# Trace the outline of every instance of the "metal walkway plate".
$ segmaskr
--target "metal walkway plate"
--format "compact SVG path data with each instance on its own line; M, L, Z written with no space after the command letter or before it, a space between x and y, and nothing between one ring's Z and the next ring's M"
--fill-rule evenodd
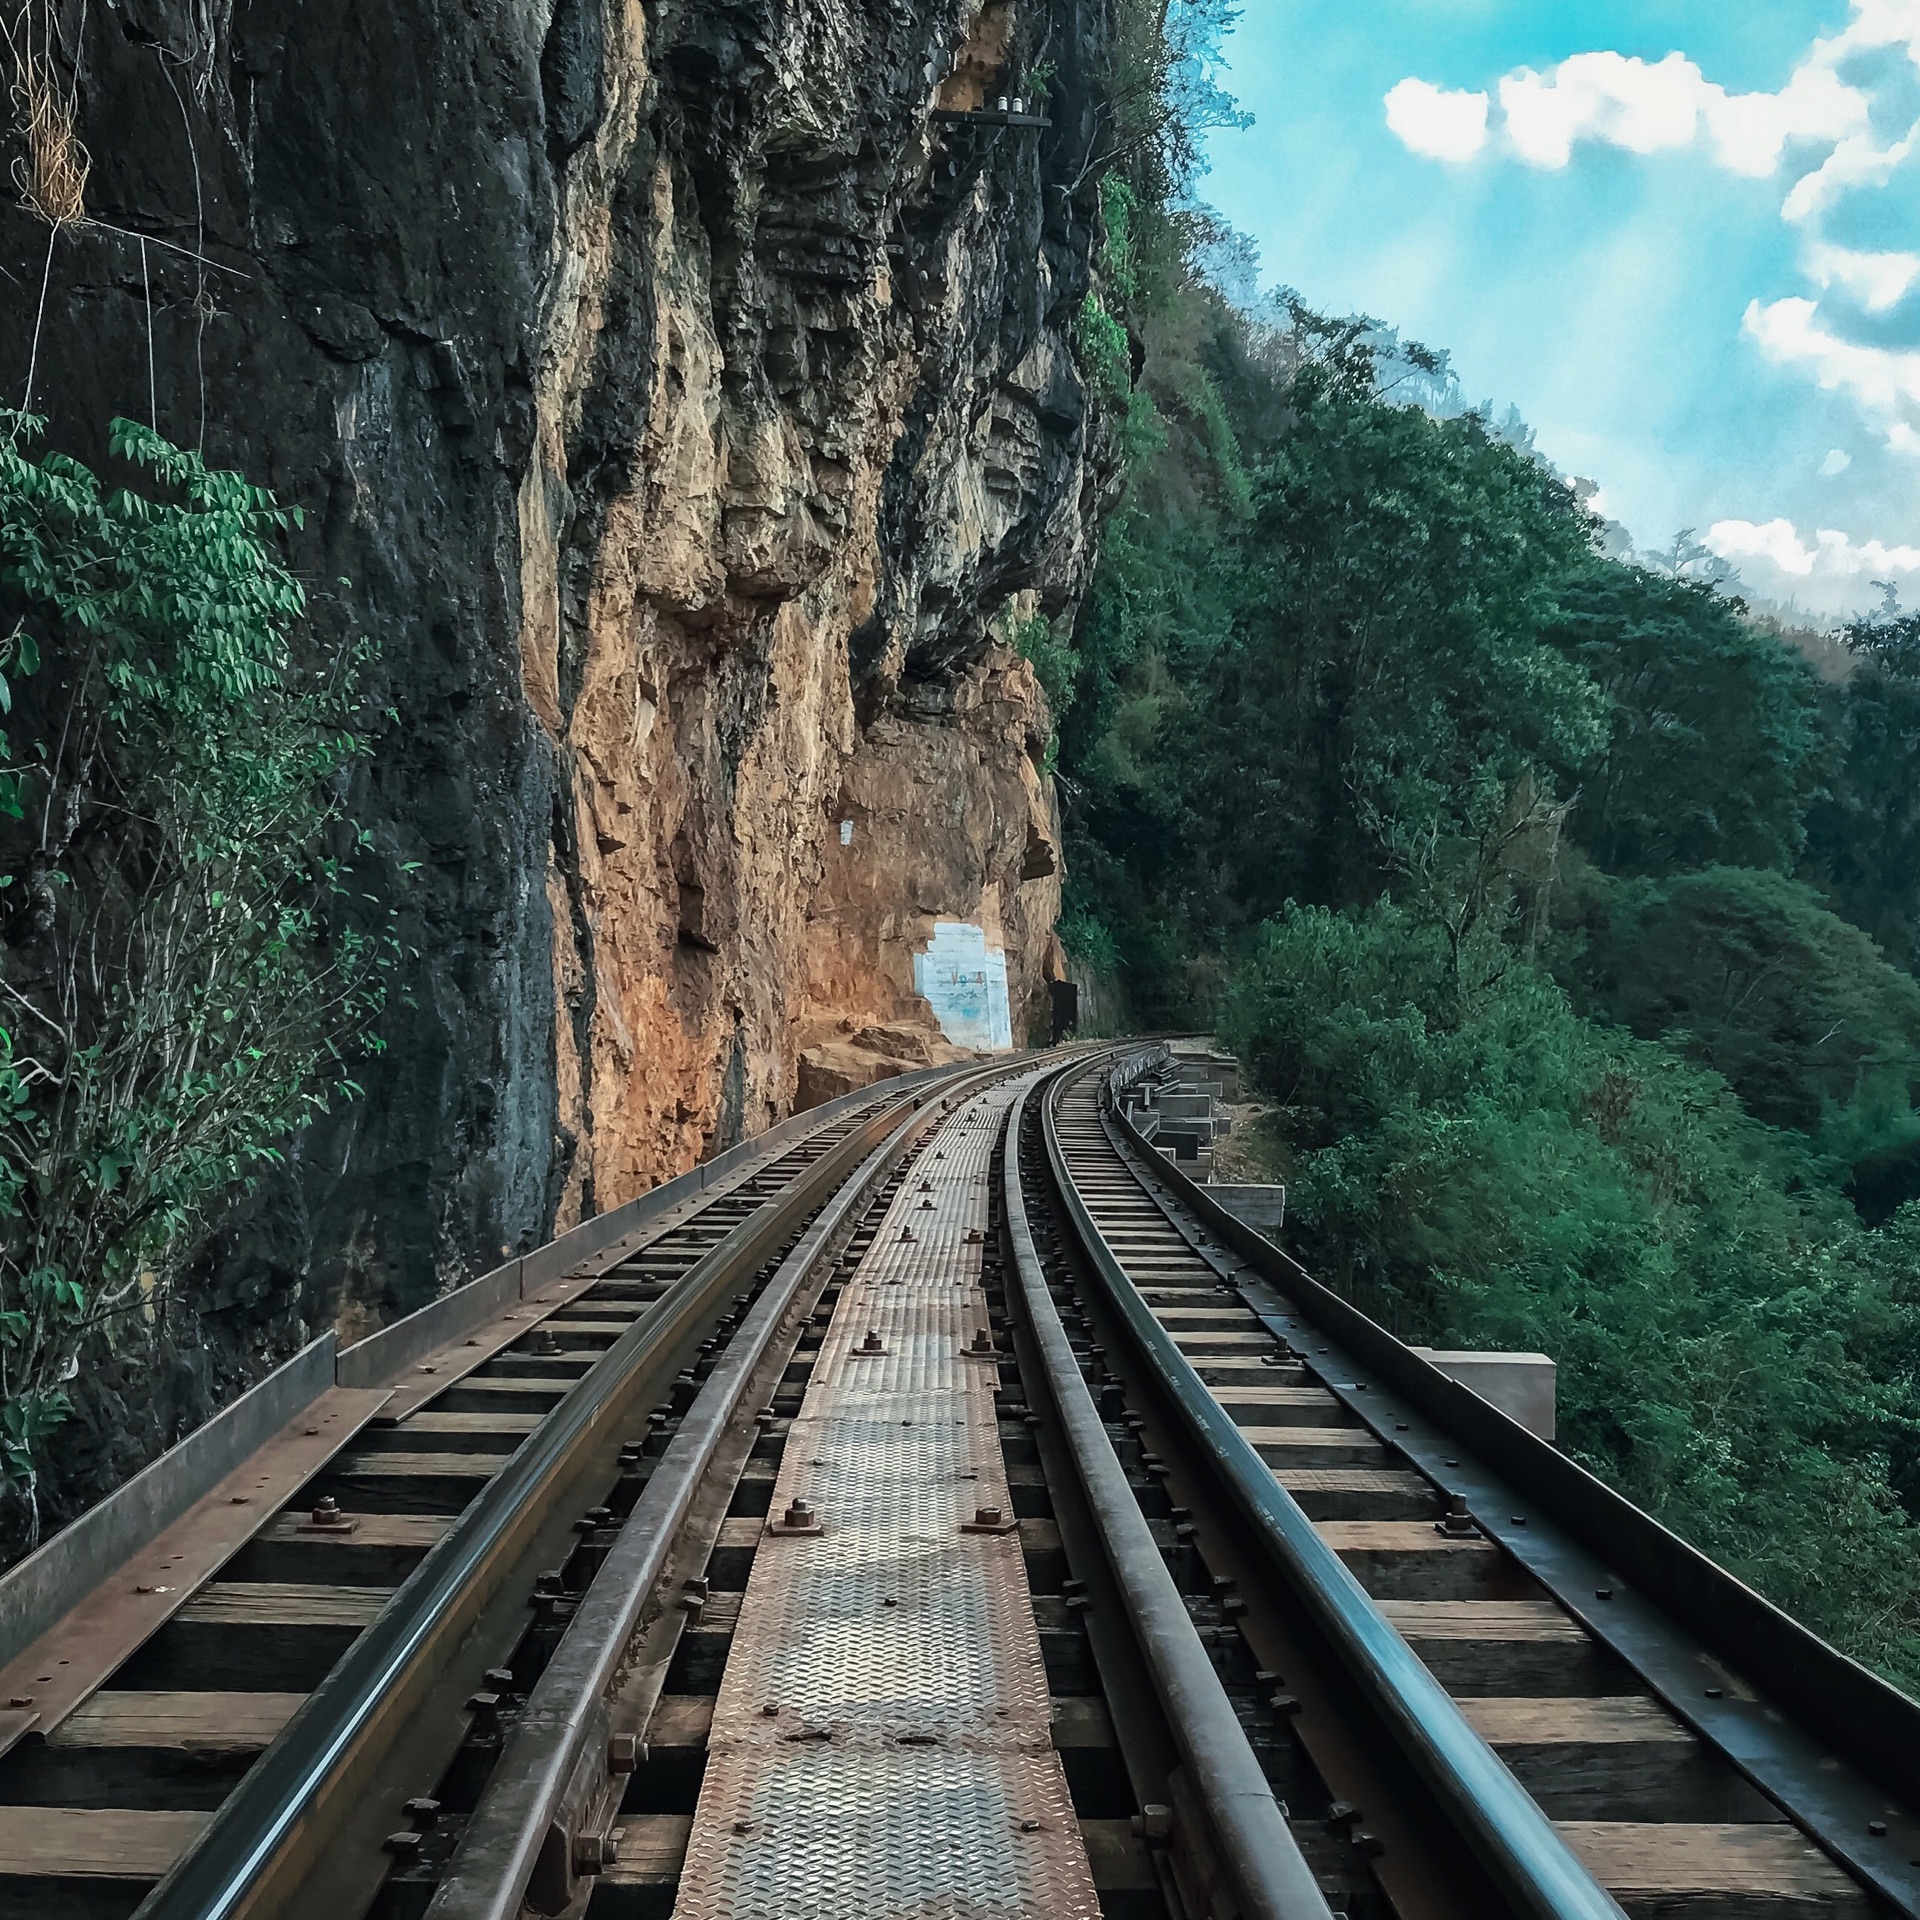
M997 1367L964 1351L988 1321L980 1273L990 1156L1014 1088L1000 1087L962 1108L936 1133L895 1198L873 1245L843 1290L787 1445L715 1711L705 1773L674 1916L688 1920L1096 1920L1100 1907L1051 1731L1049 1693L998 1441L994 1402ZM818 1535L771 1531L796 1498L819 1514ZM964 1531L985 1508L1009 1531ZM883 1351L859 1352L871 1331Z

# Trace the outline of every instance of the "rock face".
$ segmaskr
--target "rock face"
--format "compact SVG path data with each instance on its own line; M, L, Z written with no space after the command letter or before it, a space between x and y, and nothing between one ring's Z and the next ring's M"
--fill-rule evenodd
M393 722L359 799L420 965L360 1104L335 1118L237 1229L213 1291L260 1349L391 1314L886 1063L941 1057L911 966L938 918L969 920L1005 945L1016 1037L1042 1015L1060 876L1043 695L996 625L1008 609L1066 612L1083 586L1106 467L1069 340L1092 248L1105 0L418 0L340 7L115 0L62 12L92 166L87 225L54 234L18 208L1 213L0 390L52 415L51 441L100 463L107 418L132 413L308 509L294 557L313 587L316 637L375 636ZM1047 128L987 124L1043 59Z

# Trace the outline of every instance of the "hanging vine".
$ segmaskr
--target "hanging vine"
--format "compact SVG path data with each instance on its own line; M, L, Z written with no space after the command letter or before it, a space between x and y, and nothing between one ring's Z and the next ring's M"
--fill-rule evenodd
M4 32L12 65L10 101L24 149L11 168L24 207L56 229L83 221L90 157L77 132L77 89L73 78L60 61L51 0L24 0L9 14L0 14L0 32Z

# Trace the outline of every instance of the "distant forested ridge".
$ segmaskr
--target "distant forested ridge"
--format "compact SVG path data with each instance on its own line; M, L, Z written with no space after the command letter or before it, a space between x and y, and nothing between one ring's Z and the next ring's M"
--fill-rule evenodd
M1257 1145L1291 1190L1291 1236L1312 1267L1408 1339L1545 1348L1560 1360L1564 1445L1809 1623L1911 1687L1920 1681L1920 960L1920 617L1891 611L1847 629L1844 673L1822 677L1721 584L1611 559L1576 491L1474 413L1443 417L1417 404L1420 348L1381 361L1369 323L1250 320L1192 267L1218 235L1154 179L1110 183L1108 253L1082 350L1104 368L1128 478L1076 631L1026 638L1055 695L1070 870L1063 938L1141 1026L1216 1024L1272 1106Z

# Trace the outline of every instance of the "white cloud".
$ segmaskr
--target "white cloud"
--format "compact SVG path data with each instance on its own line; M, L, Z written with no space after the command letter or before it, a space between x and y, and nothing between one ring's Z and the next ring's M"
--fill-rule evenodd
M1388 95L1388 126L1413 151L1455 161L1491 151L1540 169L1564 170L1584 143L1645 155L1693 153L1740 177L1783 180L1781 218L1805 233L1800 287L1762 287L1746 307L1742 331L1766 360L1847 401L1862 431L1829 453L1819 471L1832 479L1873 443L1920 462L1920 348L1881 344L1862 321L1920 304L1920 250L1861 248L1849 238L1887 225L1859 203L1920 172L1920 120L1912 104L1920 73L1920 0L1854 0L1840 29L1814 38L1778 90L1731 94L1682 51L1652 61L1604 49L1577 53L1543 70L1516 68L1496 81L1497 111L1484 92L1452 92L1422 81L1405 80ZM1758 541L1750 556L1792 578L1843 580L1850 556L1912 553L1823 531L1807 544L1788 521L1722 521L1725 538ZM1859 564L1899 568L1905 562L1885 556Z
M1812 572L1815 556L1800 540L1793 524L1782 517L1761 525L1746 520L1727 520L1716 523L1708 530L1704 543L1719 557L1734 562L1761 558L1788 575L1804 576Z
M1869 597L1865 591L1872 583L1898 577L1920 575L1920 546L1888 544L1880 539L1857 540L1846 532L1824 527L1804 536L1791 520L1781 517L1762 523L1741 519L1720 520L1704 536L1707 548L1735 565L1749 586L1764 595L1786 598L1803 607L1840 615L1857 612Z
M1444 90L1416 77L1402 80L1385 97L1387 127L1412 151L1427 157L1456 162L1472 159L1487 142L1490 98L1486 93Z
M1571 56L1546 76L1524 67L1500 80L1499 89L1509 141L1522 158L1535 166L1564 168L1578 138L1593 138L1643 153L1686 146L1695 138L1703 79L1697 66L1677 53L1653 65L1609 51Z
M1789 520L1778 518L1760 525L1746 520L1724 520L1711 526L1704 543L1719 556L1733 562L1760 561L1799 581L1814 578L1852 580L1920 570L1920 546L1889 546L1877 539L1857 543L1845 532L1820 528L1809 545Z
M1913 133L1904 138L1884 148L1876 146L1870 137L1862 135L1841 140L1822 164L1799 180L1788 194L1782 208L1783 218L1800 225L1826 211L1848 192L1861 187L1883 187L1913 150Z
M1886 348L1843 339L1820 323L1817 303L1803 298L1785 298L1766 304L1754 299L1745 312L1743 327L1770 361L1807 370L1822 390L1847 393L1893 445L1903 427L1912 432L1904 416L1909 409L1920 410L1920 350Z
M1523 67L1501 78L1498 87L1508 144L1524 161L1553 170L1567 166L1577 142L1589 139L1644 154L1688 148L1705 134L1719 163L1734 172L1763 178L1777 169L1789 141L1840 143L1866 133L1869 105L1866 95L1844 82L1818 48L1777 93L1730 94L1680 52L1655 62L1604 50L1571 56L1544 74ZM1389 127L1414 151L1458 159L1478 151L1487 138L1485 94L1443 91L1423 81L1407 80L1387 95Z
M1868 97L1845 83L1825 61L1811 60L1796 71L1781 92L1731 95L1712 83L1703 89L1702 110L1721 164L1737 174L1766 177L1777 169L1789 142L1843 140L1868 125Z
M1807 270L1823 289L1837 284L1873 313L1884 313L1897 306L1920 275L1920 255L1898 252L1864 252L1831 245L1817 245L1809 252Z
M1871 99L1842 76L1842 67L1860 53L1902 45L1920 67L1920 0L1853 0L1854 19L1836 35L1819 37L1781 89L1733 95L1677 50L1656 62L1604 49L1572 55L1544 73L1522 67L1498 81L1507 146L1525 162L1552 170L1567 166L1577 142L1589 140L1644 154L1689 148L1704 138L1718 164L1735 173L1763 178L1777 171L1790 144L1807 143L1829 150L1792 188L1784 209L1789 220L1807 220L1853 186L1880 183L1908 154L1911 139L1880 148L1871 135ZM1412 151L1454 161L1477 154L1488 139L1487 96L1408 78L1387 94L1388 125Z

